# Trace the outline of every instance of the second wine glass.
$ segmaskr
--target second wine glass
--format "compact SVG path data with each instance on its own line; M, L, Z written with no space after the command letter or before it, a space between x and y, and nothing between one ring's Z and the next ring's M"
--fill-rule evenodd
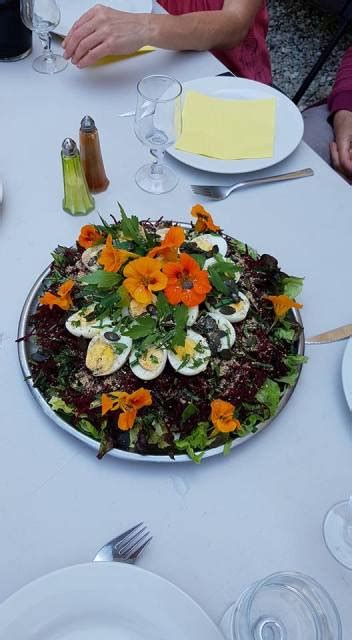
M21 14L22 21L28 28L37 33L44 49L44 54L34 59L32 66L38 72L46 74L53 74L61 71L65 69L67 65L67 61L61 56L52 52L51 45L51 31L58 26L60 19L60 10L55 0L20 0Z
M156 161L151 164L145 165L139 169L135 177L137 185L147 192L158 194L169 192L177 185L178 178L174 171L163 163L165 149L177 140L181 132L181 100L182 86L177 80L171 77L162 75L152 75L144 78L137 84L137 101L135 119L135 132L138 139L149 148Z

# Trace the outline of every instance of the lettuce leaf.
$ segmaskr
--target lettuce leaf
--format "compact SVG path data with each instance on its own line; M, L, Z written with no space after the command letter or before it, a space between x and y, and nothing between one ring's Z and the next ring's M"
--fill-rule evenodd
M275 415L280 401L281 393L279 384L275 381L268 378L267 379L261 388L257 393L255 397L258 402L264 404L269 410L271 416Z
M49 401L49 404L54 411L63 413L68 415L72 415L75 411L73 407L69 405L63 400L58 396L52 396Z
M282 293L293 299L299 296L302 291L304 279L305 278L292 276L288 276L281 279Z
M205 451L205 449L209 447L215 439L215 437L208 437L209 422L199 422L189 435L184 438L180 439L175 442L176 448L181 451L185 451L192 460L197 463L200 463Z
M291 386L295 384L297 380L299 373L301 365L302 365L308 361L308 357L301 355L289 355L284 358L283 361L288 368L288 372L282 377L277 379L277 381L287 384Z

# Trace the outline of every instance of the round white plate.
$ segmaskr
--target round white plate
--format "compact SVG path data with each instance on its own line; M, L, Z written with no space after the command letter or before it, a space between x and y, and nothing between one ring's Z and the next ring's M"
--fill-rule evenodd
M220 631L203 610L187 595L177 587L159 576L128 564L96 562L69 567L47 575L25 586L5 601L0 607L0 640L224 640Z
M276 127L273 157L269 158L234 160L220 160L178 150L173 146L166 150L169 154L185 164L206 171L227 174L232 174L256 171L274 165L290 155L298 145L302 138L304 127L302 115L292 101L283 94L270 86L255 81L226 76L217 76L198 79L183 83L183 96L190 90L224 99L258 99L272 97L276 97Z
M66 36L75 21L79 19L81 15L98 3L93 0L58 0L58 4L61 14L61 19L59 25L54 31L57 35ZM124 11L150 13L152 9L152 0L104 0L103 5Z
M352 338L350 338L347 343L344 353L342 364L342 380L343 388L347 403L350 410L352 411Z

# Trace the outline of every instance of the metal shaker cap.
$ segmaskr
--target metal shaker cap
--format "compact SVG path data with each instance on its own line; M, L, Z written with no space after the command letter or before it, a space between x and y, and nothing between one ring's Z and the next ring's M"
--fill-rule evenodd
M77 146L74 140L70 138L65 138L62 144L62 154L65 156L73 156L77 154L78 152Z
M85 115L81 121L81 130L85 132L91 132L96 130L96 126L94 121L92 117L88 115Z

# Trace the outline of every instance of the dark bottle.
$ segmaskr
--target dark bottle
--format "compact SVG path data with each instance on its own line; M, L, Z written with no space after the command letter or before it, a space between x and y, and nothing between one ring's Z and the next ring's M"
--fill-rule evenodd
M20 12L20 0L0 0L0 61L12 61L22 59L30 53L32 45L32 32L22 23Z

